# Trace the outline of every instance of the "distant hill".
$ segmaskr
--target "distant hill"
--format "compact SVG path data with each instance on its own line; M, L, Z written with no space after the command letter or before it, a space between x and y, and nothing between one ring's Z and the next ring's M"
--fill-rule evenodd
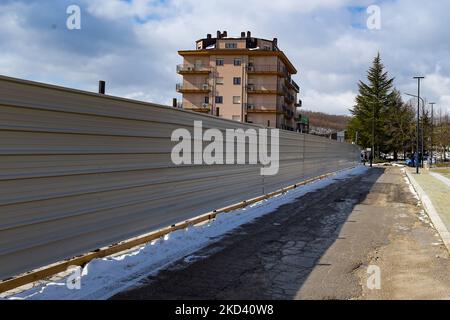
M309 118L310 124L310 133L323 134L329 134L345 130L349 121L350 121L351 117L347 116L326 114L326 113L303 110L300 110L300 114L305 116Z

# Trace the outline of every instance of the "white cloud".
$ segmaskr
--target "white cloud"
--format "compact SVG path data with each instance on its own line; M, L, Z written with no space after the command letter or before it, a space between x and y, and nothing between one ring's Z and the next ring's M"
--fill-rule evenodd
M95 91L98 79L106 80L108 93L159 103L169 104L176 95L175 84L180 79L175 72L175 65L181 62L177 50L193 48L195 40L219 29L238 36L241 31L251 30L254 36L267 38L278 37L280 46L300 71L294 78L301 85L301 98L305 108L347 115L357 91L357 80L364 80L373 58L379 50L391 76L396 76L396 86L404 92L414 92L416 85L411 76L425 74L423 93L429 101L434 100L446 108L450 105L450 59L450 34L447 30L447 13L450 8L450 3L443 1L424 2L417 0L377 1L382 8L382 30L370 31L364 28L367 16L365 8L374 1L338 0L287 0L271 1L251 0L243 2L239 0L129 0L79 0L82 11L82 31L70 32L64 29L66 15L65 7L73 1L31 1L7 1L0 3L0 18L2 22L0 61L1 74L60 84Z
M311 111L317 111L334 114L346 115L350 114L349 109L354 105L355 101L355 97L356 93L352 91L339 92L335 93L327 93L319 92L315 90L309 90L304 93L304 97L302 99L304 108Z

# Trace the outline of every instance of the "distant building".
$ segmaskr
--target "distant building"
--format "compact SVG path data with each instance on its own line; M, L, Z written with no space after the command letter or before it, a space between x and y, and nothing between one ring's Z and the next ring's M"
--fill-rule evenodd
M337 141L340 142L345 142L346 138L346 131L339 131L341 132L337 132Z
M301 133L305 133L308 134L310 129L309 126L309 118L303 115L299 114L297 118L296 119L297 124L296 131Z
M206 113L227 119L258 124L268 127L294 131L297 129L296 110L300 105L297 99L299 87L291 77L298 72L284 53L278 48L277 39L269 40L252 37L250 32L242 32L240 37L228 37L226 31L222 33L218 31L215 39L209 33L206 38L196 41L196 50L188 50L178 51L184 60L182 64L177 66L177 73L183 76L183 82L176 86L177 91L183 95L182 102L183 109Z
M340 132L335 132L330 135L330 139L335 140L339 142L345 142L346 138L346 131L338 131Z

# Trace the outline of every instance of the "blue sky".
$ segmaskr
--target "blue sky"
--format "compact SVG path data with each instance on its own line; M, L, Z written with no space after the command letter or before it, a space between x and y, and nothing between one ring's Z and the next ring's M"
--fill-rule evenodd
M92 91L96 91L98 79L106 80L109 94L169 105L173 97L178 97L174 86L181 78L175 73L176 65L183 62L176 52L181 49L193 49L195 41L209 33L215 34L217 30L227 30L229 35L239 36L240 32L250 30L255 37L278 38L280 47L298 68L299 74L293 78L301 85L301 98L306 109L347 115L357 92L357 81L364 78L373 58L379 51L391 75L396 78L396 85L402 92L415 92L415 84L411 77L418 74L426 76L423 92L429 101L434 100L446 111L450 111L450 36L447 14L450 10L450 2L443 0L425 2L417 0L366 1L342 0L280 0L276 1L254 0L121 0L80 0L76 1L54 0L1 1L0 6L0 74L72 87ZM67 30L66 25L66 7L75 3L81 7L81 30ZM367 7L375 3L381 7L381 30L370 30L366 28Z

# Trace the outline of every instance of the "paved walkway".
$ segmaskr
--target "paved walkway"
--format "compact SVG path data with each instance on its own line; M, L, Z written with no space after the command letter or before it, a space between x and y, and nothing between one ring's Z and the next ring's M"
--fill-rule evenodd
M405 177L399 168L375 168L360 176L355 176L306 195L292 203L282 206L278 210L236 230L219 242L197 252L197 256L206 258L192 262L180 260L154 277L150 277L131 290L116 295L113 299L381 299L450 299L450 264L448 252L405 182ZM370 265L377 265L381 271L381 290L371 290L367 288L367 270Z
M420 175L416 175L413 169L408 169L412 175L414 179L420 186L426 194L430 199L435 209L448 230L450 230L450 186L446 182L447 178L433 173L427 170L422 170Z

